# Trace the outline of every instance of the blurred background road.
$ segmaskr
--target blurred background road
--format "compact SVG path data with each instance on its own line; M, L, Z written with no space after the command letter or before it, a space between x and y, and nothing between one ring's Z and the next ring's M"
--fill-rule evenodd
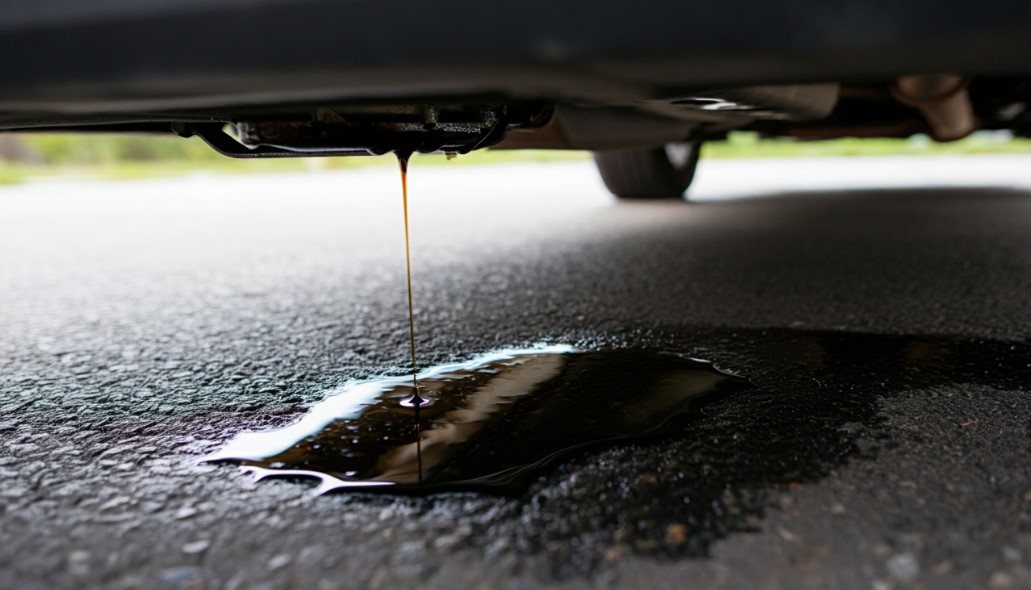
M614 203L586 161L475 166L411 166L415 316L420 354L427 364L466 358L497 348L541 342L659 348L706 358L755 382L756 391L727 399L667 442L619 446L571 459L514 497L456 494L424 498L359 495L313 497L307 484L283 481L254 484L231 468L194 464L238 431L286 425L341 382L404 371L407 334L399 179L393 167L236 177L205 175L114 183L54 177L0 190L0 588L145 587L204 588L588 587L911 588L1031 587L1031 157L1024 155L703 161L690 203Z

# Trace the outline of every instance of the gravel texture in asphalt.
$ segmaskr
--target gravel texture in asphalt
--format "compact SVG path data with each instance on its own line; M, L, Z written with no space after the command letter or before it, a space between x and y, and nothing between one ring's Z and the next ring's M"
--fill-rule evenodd
M515 495L452 493L421 497L361 494L313 496L311 484L289 481L253 483L231 467L196 464L237 432L284 426L347 380L405 373L408 357L399 185L394 169L243 178L199 177L126 183L40 182L0 191L0 588L445 588L624 587L829 588L1031 588L1031 184L1028 157L703 162L693 203L614 203L585 163L480 168L411 166L416 341L424 364L463 360L500 348L551 342L589 348L652 348L701 357L750 380L755 387L723 399L666 439L590 451L552 467Z

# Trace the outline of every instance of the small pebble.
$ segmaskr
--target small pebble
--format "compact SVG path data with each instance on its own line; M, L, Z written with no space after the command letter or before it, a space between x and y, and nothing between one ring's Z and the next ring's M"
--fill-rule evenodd
M617 545L607 548L605 552L605 561L612 563L620 561L623 557L625 553L625 547Z
M788 530L782 527L778 527L776 530L778 535L785 541L794 543L799 541L799 537L795 534Z
M1005 572L999 571L995 571L989 579L989 587L993 589L1007 589L1013 587L1013 580L1011 575Z
M166 585L185 590L200 589L203 585L203 576L199 568L192 566L175 566L161 571L161 579Z
M73 576L87 576L90 572L90 568L89 561L91 556L89 552L81 550L70 551L67 557L67 563L69 571Z
M901 553L893 556L887 560L886 565L888 571L891 576L898 581L904 584L912 584L919 577L920 571L919 563L914 555L910 553Z
M287 554L278 554L270 559L268 563L269 570L274 570L279 569L286 566L292 561L292 557Z
M187 543L182 546L183 553L190 554L195 554L202 553L210 547L210 541L206 540L200 540L188 543Z
M686 543L688 538L688 534L687 527L682 524L669 524L666 529L666 541L671 544L682 545Z

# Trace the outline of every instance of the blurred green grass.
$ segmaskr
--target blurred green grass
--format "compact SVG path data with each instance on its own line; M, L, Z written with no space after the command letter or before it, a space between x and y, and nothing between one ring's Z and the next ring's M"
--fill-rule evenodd
M195 173L243 174L254 173L297 172L395 165L390 157L305 158L242 160L223 157L197 139L139 135L50 134L0 134L0 184L14 184L42 177L68 176L109 180L147 178ZM859 157L864 156L1007 153L1031 153L1031 139L1010 138L1006 133L979 133L959 142L938 144L923 136L906 139L863 139L849 138L817 142L804 142L786 139L760 139L756 133L734 132L725 140L706 143L703 148L703 158ZM469 165L525 162L584 161L591 156L586 152L529 150L519 151L482 150L449 160L442 155L419 156L419 165Z

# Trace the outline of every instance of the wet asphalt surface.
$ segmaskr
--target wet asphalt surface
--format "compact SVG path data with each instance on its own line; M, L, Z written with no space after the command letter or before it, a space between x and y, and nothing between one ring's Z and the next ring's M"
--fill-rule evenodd
M308 482L252 482L233 468L195 463L237 432L285 425L348 379L403 373L407 357L399 188L392 170L245 178L192 178L122 183L50 182L0 189L0 587L5 588L443 588L618 587L837 588L1031 588L1031 179L1026 156L963 159L704 163L696 203L616 204L607 198L587 163L472 168L412 166L413 253L418 344L424 364L467 359L492 349L546 342L591 347L655 348L701 357L750 380L755 387L720 400L667 438L591 451L564 461L513 495L459 493L420 497L362 494L314 497Z

